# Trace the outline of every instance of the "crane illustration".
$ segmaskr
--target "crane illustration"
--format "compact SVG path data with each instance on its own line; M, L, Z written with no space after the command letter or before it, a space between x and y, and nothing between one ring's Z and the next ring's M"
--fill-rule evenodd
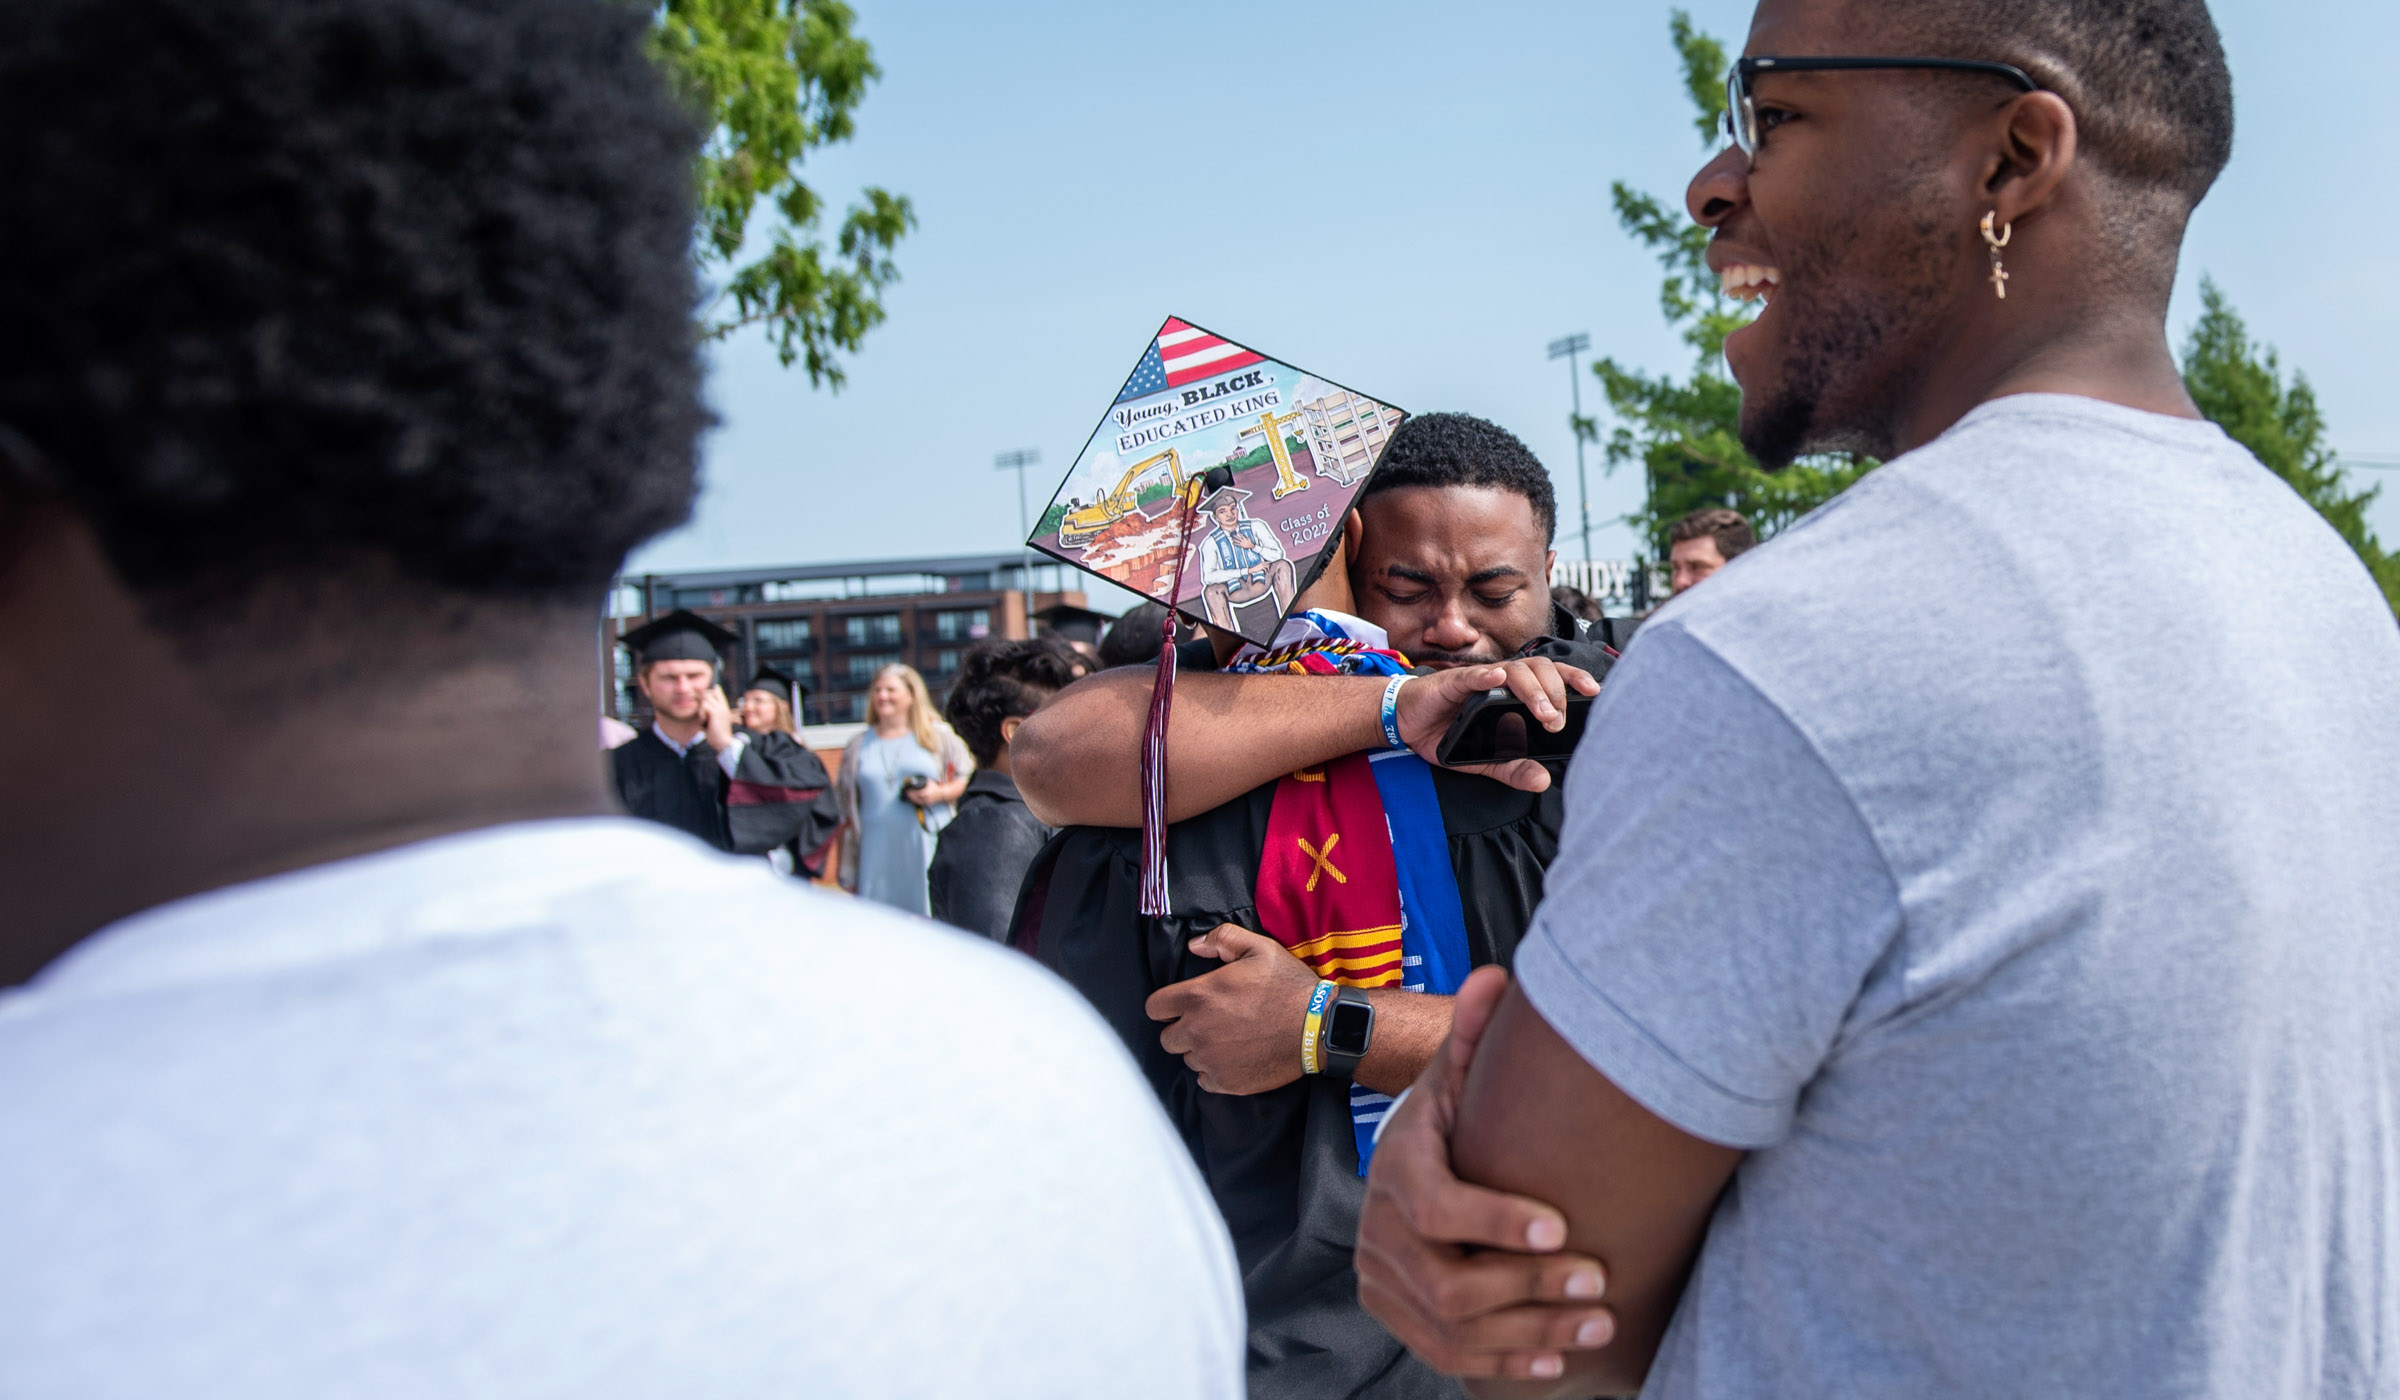
M1271 493L1275 500L1308 489L1309 482L1297 474L1291 462L1283 431L1285 426L1300 419L1302 415L1298 411L1278 416L1270 410L1261 414L1257 424L1240 430L1239 438L1258 436L1263 438L1277 470L1278 480Z

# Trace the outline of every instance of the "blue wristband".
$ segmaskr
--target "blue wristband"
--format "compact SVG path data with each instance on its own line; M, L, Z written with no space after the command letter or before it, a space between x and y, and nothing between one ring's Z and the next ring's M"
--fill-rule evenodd
M1380 718L1387 745L1393 750L1408 751L1408 746L1403 740L1397 719L1397 700L1401 687L1413 677L1407 674L1393 676L1383 693Z

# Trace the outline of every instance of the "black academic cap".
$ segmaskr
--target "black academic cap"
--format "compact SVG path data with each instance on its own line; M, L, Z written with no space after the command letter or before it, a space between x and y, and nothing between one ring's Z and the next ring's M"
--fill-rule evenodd
M744 693L755 690L769 693L797 708L806 691L805 687L799 685L795 678L770 666L761 666L758 671L743 688Z
M1054 633L1067 640L1098 644L1103 626L1113 620L1109 615L1087 608L1061 602L1035 612L1032 617L1043 625L1045 632Z
M718 663L721 652L733 646L739 638L735 632L688 611L677 610L620 636L620 642L631 648L639 663L673 660L696 660Z

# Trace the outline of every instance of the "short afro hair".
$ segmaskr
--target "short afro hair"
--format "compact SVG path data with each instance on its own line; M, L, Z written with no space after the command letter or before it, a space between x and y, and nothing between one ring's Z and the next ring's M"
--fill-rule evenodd
M2232 84L2218 32L2204 0L1918 0L1876 8L1874 25L1891 27L1891 37L1927 54L2007 61L2062 98L2076 115L2080 151L2101 171L2128 188L2167 195L2172 213L2184 217L2205 195L2230 158L2235 133Z
M150 602L242 598L271 579L394 576L457 596L539 602L592 601L633 545L689 516L703 407L691 251L697 122L645 53L649 7L588 0L10 0L0 13L0 352L0 414L19 486L54 497L88 523L122 580Z
M1052 695L1077 679L1070 649L1044 639L1012 640L993 639L970 647L944 706L944 716L980 766L990 766L1004 748L1002 726L1004 719L1029 717Z
M1406 487L1493 487L1521 495L1529 502L1546 542L1556 535L1555 493L1548 473L1524 442L1494 423L1462 413L1440 412L1410 417L1393 433L1360 500L1384 491Z

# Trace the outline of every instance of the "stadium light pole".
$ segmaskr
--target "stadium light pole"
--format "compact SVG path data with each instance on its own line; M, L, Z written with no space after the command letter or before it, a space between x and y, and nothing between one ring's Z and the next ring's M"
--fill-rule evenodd
M1025 468L1040 461L1039 449L1028 448L999 453L995 459L995 469L1003 471L1015 469L1018 481L1020 513L1020 540L1028 540L1030 536L1026 489ZM1033 591L1032 578L1033 557L1029 544L1024 547L1024 560L1021 566L1021 587L1027 598L1028 608Z
M1580 376L1573 358L1588 348L1590 343L1588 333L1577 333L1552 341L1548 346L1548 358L1554 360L1565 358L1569 363L1577 464L1581 526L1582 556L1587 563L1591 558L1588 483L1585 467L1584 442L1580 426Z

